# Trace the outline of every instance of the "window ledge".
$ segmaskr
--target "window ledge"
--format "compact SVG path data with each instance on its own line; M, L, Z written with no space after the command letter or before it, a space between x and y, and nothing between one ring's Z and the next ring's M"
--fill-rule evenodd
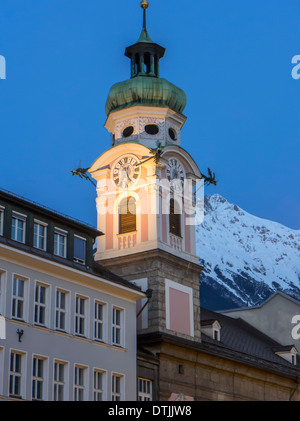
M105 342L95 339L94 338L93 343L100 346L109 347L109 344Z
M67 259L67 256L63 256L58 254L53 253L54 256L62 259Z
M127 232L125 233L120 233L116 235L118 236L125 236L130 234L131 235L135 234L139 231L136 230L134 231Z
M24 241L20 241L13 238L10 238L10 240L15 242L19 244L26 244L26 242Z
M15 400L13 401L18 400L24 400L21 395L15 395L11 394L8 396L9 400Z
M83 266L87 265L86 264L86 261L85 260L74 257L73 259L73 263L74 262Z
M40 330L51 332L52 330L46 326L38 324L33 324L32 327Z
M91 339L84 336L76 335L76 333L73 337L76 339L81 340L85 342L92 342L92 341Z
M56 329L52 331L54 332L52 333L57 334L63 336L70 337L74 336L73 335L65 331L59 330L60 329Z
M169 230L169 234L183 240L183 237L180 235L173 233L170 231Z
M124 347L112 344L111 347L113 349L120 351L126 352L127 350L127 348L124 348Z
M41 248L33 245L32 247L37 250L47 252L47 249L45 248Z
M6 319L13 323L18 324L24 325L25 326L29 326L27 327L32 326L27 322L23 321L25 320L14 319L16 318L12 318L10 319Z

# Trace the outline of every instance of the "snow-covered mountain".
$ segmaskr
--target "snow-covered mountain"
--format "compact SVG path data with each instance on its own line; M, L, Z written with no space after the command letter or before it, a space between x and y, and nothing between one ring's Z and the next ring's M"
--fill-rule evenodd
M272 293L277 290L284 291L300 299L300 230L293 230L278 223L256 217L244 211L235 204L231 204L220 195L216 194L211 196L205 196L204 205L205 215L204 222L196 227L197 254L204 269L200 277L201 286L200 291L201 305L214 310L219 310L249 305L255 305L265 300Z

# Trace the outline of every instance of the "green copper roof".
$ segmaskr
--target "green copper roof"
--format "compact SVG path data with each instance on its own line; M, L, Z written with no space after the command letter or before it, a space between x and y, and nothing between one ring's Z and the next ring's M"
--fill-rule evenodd
M146 25L146 10L150 4L147 0L142 0L141 5L143 12L143 27L138 41L125 49L125 56L131 60L131 79L126 81L114 84L110 90L105 109L107 116L112 112L136 105L167 107L178 113L182 113L186 105L186 96L183 90L174 85L165 79L160 78L160 59L164 56L165 48L153 42L149 35Z
M146 28L143 28L139 38L137 42L138 43L152 43L153 45L153 42Z
M108 116L111 112L127 108L135 105L139 105L163 107L167 107L178 113L183 113L187 101L185 92L165 79L154 77L137 76L126 81L114 84L109 93L105 108L106 113Z

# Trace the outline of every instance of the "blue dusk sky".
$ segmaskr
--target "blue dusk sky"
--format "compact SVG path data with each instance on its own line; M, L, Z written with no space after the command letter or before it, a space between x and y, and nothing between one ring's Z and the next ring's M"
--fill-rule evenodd
M219 185L206 188L206 194L218 193L254 215L276 221L294 229L300 229L300 178L299 169L300 147L300 81L291 77L293 55L300 55L300 0L245 1L237 0L201 0L197 1L167 0L151 0L147 15L147 27L152 40L166 48L166 55L161 61L161 76L183 89L187 93L186 123L182 131L182 145L194 158L202 172L206 173L209 166L216 174ZM89 167L110 145L110 135L104 127L106 117L104 109L110 87L115 83L130 78L130 62L124 55L125 48L138 40L142 25L142 13L139 0L1 0L0 5L0 54L6 58L7 78L0 81L0 142L1 146L0 187L96 226L95 189L92 184L71 175L71 170L81 161L82 167Z

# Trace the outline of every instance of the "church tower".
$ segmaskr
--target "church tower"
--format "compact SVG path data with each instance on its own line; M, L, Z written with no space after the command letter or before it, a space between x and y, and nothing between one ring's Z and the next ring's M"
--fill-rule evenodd
M142 0L141 5L143 12L143 26L141 34L137 42L126 49L125 55L130 61L130 79L112 86L105 107L107 118L105 126L111 134L112 146L96 160L88 171L97 182L97 199L98 229L105 234L98 239L95 260L115 273L149 291L149 301L140 303L140 309L144 307L138 318L138 333L163 332L200 342L199 277L201 271L196 254L195 226L194 222L195 202L193 195L196 184L201 182L202 175L196 163L186 150L181 147L181 130L186 120L183 112L186 105L186 95L182 90L165 79L160 77L160 61L164 56L165 48L153 42L148 33L146 23L146 11L148 7L148 1Z

